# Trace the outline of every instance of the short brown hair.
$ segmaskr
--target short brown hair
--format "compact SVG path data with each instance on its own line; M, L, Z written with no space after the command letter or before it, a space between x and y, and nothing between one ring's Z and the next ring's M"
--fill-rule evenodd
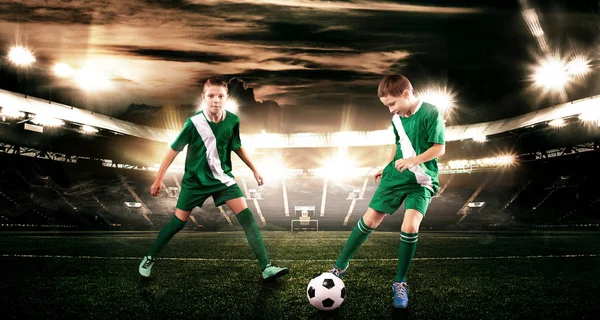
M203 92L205 88L210 85L215 86L222 86L228 89L228 84L223 79L219 77L214 76L206 79L206 80L203 87Z
M400 74L396 75L388 75L383 78L379 84L378 91L378 97L393 96L400 97L406 89L412 91L413 89L411 82L404 76Z

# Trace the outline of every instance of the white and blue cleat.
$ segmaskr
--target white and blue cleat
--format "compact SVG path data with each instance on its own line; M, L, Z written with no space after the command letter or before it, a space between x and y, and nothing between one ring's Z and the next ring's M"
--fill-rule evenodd
M395 282L392 284L393 294L393 299L392 303L394 307L400 309L404 309L407 307L408 303L408 285L404 282Z

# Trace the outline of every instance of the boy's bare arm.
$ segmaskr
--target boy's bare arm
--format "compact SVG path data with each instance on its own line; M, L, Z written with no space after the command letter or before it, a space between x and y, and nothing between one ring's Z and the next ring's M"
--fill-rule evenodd
M397 148L396 144L393 144L392 147L391 153L387 163L386 164L386 165L393 161L395 157L396 152L396 148ZM383 169L380 169L379 171L375 173L374 178L377 183L379 183L383 173Z
M391 152L388 162L385 164L388 164L394 160L396 152L396 148L397 148L396 144L394 144L393 143Z
M150 193L155 196L159 194L161 190L162 186L162 181L165 174L167 170L174 160L179 153L180 152L170 148L169 149L162 162L158 172L155 180L150 189Z
M249 157L247 153L243 147L241 147L233 151L240 157L240 158L252 171L253 172L259 186L263 185L264 183L262 176L260 175L252 162Z
M253 172L257 170L256 169L253 164L244 148L242 147L239 148L232 151L234 151L240 158Z
M445 145L439 144L435 144L427 150L421 154L412 158L400 159L395 162L395 166L401 173L405 170L413 167L425 162L430 161L441 156L445 154Z

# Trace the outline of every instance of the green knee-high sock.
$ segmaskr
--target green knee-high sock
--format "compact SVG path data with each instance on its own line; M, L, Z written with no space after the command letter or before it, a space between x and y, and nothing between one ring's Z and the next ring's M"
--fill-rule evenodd
M365 241L367 238L375 229L367 226L362 218L361 218L351 233L342 251L335 264L339 268L344 268L348 265L349 261L353 255Z
M160 251L171 239L171 238L185 226L186 222L181 220L176 216L174 216L161 230L154 243L147 255L153 258L157 255Z
M411 264L412 259L416 250L417 243L418 239L418 233L409 233L401 232L401 242L399 246L398 253L398 260L397 273L394 279L395 282L406 282L408 272Z
M237 218L240 223L244 229L247 240L260 264L261 270L265 269L269 262L269 258L260 232L250 210L247 208L238 214L237 213Z

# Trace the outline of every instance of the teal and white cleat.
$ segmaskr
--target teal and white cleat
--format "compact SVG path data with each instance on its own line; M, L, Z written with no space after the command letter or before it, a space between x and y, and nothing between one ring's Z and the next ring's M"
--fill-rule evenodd
M262 272L262 276L264 281L269 282L267 281L272 281L279 277L283 276L289 273L289 269L285 267L283 267L283 268L272 265L269 263L266 267Z
M342 269L337 267L337 266L334 262L332 269L328 272L333 274L336 276L341 279L343 275L348 268L349 266L349 262L348 265L344 268Z
M146 278L150 277L152 267L155 261L152 257L148 256L145 256L139 266L139 272L141 276Z

